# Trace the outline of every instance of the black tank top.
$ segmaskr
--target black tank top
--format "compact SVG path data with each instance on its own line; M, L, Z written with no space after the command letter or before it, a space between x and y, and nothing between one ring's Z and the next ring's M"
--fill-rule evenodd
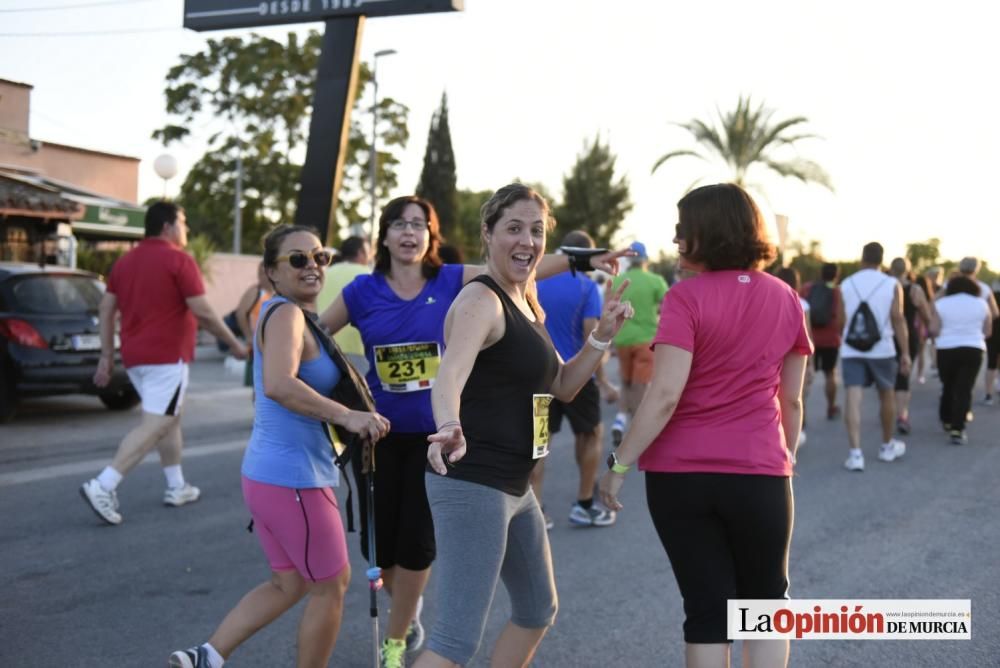
M497 283L487 276L481 275L473 279L489 287L501 300L505 321L505 333L499 341L479 352L461 396L460 418L467 443L467 454L448 471L449 477L485 485L516 496L522 496L527 491L529 477L536 460L532 459L533 427L533 394L548 393L558 370L559 362L553 345L543 324L529 321Z

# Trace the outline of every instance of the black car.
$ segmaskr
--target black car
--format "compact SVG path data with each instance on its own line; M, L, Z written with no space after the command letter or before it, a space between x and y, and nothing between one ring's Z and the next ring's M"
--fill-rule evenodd
M106 287L100 277L92 273L58 266L10 263L0 263L0 422L7 422L13 417L18 400L23 397L76 393L95 394L110 410L130 409L140 401L118 358L115 373L108 388L97 388L91 381L100 357L98 306Z

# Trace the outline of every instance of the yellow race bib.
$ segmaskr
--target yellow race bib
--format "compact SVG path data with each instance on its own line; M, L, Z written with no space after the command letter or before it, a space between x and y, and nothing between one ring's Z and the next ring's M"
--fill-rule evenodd
M548 447L550 435L549 428L549 413L550 405L554 397L550 394L532 394L533 418L533 444L532 459L539 459L548 455L549 451Z
M374 346L373 351L377 376L384 391L402 393L432 388L441 360L440 345L436 342L411 342L408 343Z

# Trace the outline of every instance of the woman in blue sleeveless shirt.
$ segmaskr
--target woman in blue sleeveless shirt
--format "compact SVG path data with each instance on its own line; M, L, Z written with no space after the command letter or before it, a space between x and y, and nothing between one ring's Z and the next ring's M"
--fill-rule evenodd
M367 378L379 412L391 420L394 431L375 448L377 479L375 498L377 563L383 570L383 579L393 600L382 651L385 666L401 665L403 649L416 650L424 640L418 609L436 552L434 529L424 487L428 435L436 431L430 405L430 393L444 349L443 323L449 308L463 286L486 270L482 265L443 265L437 254L441 239L437 215L431 203L413 195L390 200L380 215L374 273L356 277L321 316L322 323L334 334L349 323L360 329L369 366ZM546 277L569 269L566 255L547 255L540 261L539 274ZM622 250L592 257L591 265L614 274ZM366 512L362 509L361 548L367 557Z
M338 424L375 442L388 432L389 422L379 414L351 410L328 398L340 378L340 370L305 324L304 310L313 311L324 279L323 269L332 259L310 227L281 226L265 238L263 263L276 295L263 305L253 343L255 414L253 430L242 464L244 498L254 520L254 527L272 570L272 578L249 592L226 617L206 644L172 654L169 665L179 668L216 668L245 640L308 595L298 635L298 666L326 666L338 635L344 596L350 576L345 537L333 489L340 482L324 423Z

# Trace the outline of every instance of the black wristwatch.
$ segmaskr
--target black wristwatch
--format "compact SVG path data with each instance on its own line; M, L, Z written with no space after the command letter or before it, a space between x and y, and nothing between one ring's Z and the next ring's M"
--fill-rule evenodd
M631 468L631 466L622 465L618 461L616 452L612 451L608 456L607 463L608 469L614 473L625 475Z

